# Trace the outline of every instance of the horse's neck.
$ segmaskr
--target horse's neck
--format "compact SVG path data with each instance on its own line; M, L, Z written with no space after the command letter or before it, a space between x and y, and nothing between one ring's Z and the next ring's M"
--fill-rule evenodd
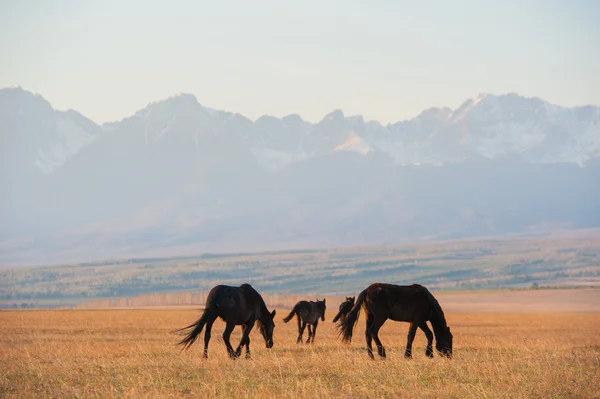
M447 324L444 316L433 310L432 315L430 321L434 331L434 333L436 337L440 335L440 334L444 334L447 328Z
M269 314L269 312L264 301L265 300L259 299L259 302L257 307L258 315L258 319L262 320L263 319Z

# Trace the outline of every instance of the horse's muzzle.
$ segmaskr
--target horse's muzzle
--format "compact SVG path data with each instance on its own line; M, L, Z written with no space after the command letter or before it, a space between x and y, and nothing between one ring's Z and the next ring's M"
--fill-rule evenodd
M266 347L270 349L271 348L272 348L274 344L272 340L267 340L266 343Z

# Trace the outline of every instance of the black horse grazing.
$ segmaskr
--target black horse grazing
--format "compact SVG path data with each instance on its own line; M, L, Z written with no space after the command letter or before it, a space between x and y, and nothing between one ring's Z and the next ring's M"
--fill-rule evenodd
M290 313L283 321L287 323L296 315L298 326L299 335L298 336L297 343L302 342L302 336L307 323L308 327L309 336L306 343L310 342L314 343L314 340L318 323L320 317L323 322L325 321L326 301L324 298L321 302L317 298L317 301L299 301L294 307Z
M242 346L246 345L246 358L250 358L250 340L249 335L255 323L258 322L260 331L265 340L267 348L272 348L273 342L274 318L277 311L269 312L261 295L250 284L243 284L239 287L234 287L223 285L216 286L209 292L206 302L206 306L202 315L195 323L176 331L184 331L188 334L179 344L185 349L189 348L196 340L198 336L206 325L204 340L204 350L203 357L208 358L207 351L211 335L211 329L214 321L219 317L227 323L223 336L230 357L235 359L240 356ZM234 351L230 342L230 336L236 325L241 325L243 334L238 348Z
M434 331L437 351L443 356L451 359L453 337L446 322L444 314L438 302L426 288L417 284L406 286L378 283L371 285L359 294L357 301L350 312L338 327L344 341L349 342L352 336L353 329L358 320L360 310L364 307L367 317L365 334L369 357L374 358L371 343L373 339L377 346L380 358L386 358L385 350L378 336L379 329L388 318L395 321L404 321L410 323L405 354L406 358L412 358L412 344L418 327L423 330L428 340L426 356L433 357L432 343L433 335L426 322L430 321Z
M338 314L334 317L333 321L334 323L341 319L343 321L348 313L349 313L354 305L355 301L355 297L346 297L346 300L339 305L339 310Z

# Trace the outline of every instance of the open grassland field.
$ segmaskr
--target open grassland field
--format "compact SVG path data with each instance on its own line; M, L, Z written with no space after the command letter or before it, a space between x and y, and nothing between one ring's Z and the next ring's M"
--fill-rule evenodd
M374 281L402 284L420 283L435 291L468 290L483 290L503 288L528 288L535 284L542 286L600 286L600 230L596 229L541 237L506 237L417 244L362 247L252 254L210 255L184 258L152 259L134 259L65 265L0 269L0 307L71 306L94 299L126 297L155 293L197 291L207 291L217 284L239 285L243 282L250 283L262 293L285 293L302 292L323 295L344 295L359 291Z
M560 398L565 397L600 398L600 315L596 313L499 313L495 312L465 313L445 302L447 297L439 297L454 335L454 358L449 360L436 356L433 360L425 357L425 336L419 331L413 348L414 360L405 360L403 356L408 324L387 321L379 335L387 349L388 360L368 360L364 341L364 313L356 326L352 345L341 344L331 320L335 310L330 306L325 323L320 323L314 345L296 344L297 331L295 321L285 324L281 320L288 311L280 308L276 317L275 346L269 351L256 328L251 334L253 359L229 360L220 336L225 324L219 320L215 323L207 361L201 358L202 339L184 353L175 345L179 338L169 331L188 325L199 317L199 311L191 309L113 310L22 310L0 311L0 397L22 398L59 397L338 397L346 398L385 397L521 398L526 397ZM235 348L241 336L238 326L231 340Z

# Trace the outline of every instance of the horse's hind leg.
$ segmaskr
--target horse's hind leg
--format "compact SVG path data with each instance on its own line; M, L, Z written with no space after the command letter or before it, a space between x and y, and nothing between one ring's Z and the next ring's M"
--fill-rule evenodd
M302 339L303 333L307 323L304 321L302 321L299 329L299 333L297 341L297 343L301 343L302 341Z
M365 333L366 342L367 346L368 354L371 359L375 359L374 358L372 347L372 337L370 331L372 325L374 320L374 317L371 313L367 312L366 326Z
M307 344L311 342L311 340L313 332L314 326L311 326L311 324L307 324L308 332L308 337L306 341Z
M314 325L313 323L312 336L311 342L314 343L315 338L316 334L316 330L318 325L318 320Z
M232 332L236 325L232 322L227 322L227 324L224 332L222 336L227 348L229 356L233 359L237 358L236 357L236 353L232 347L230 341L230 337Z
M424 332L427 338L428 344L427 342L426 356L431 358L435 357L433 355L432 341L433 343L433 334L432 332L427 325L426 322L422 322L424 323L419 324L419 328Z
M410 323L410 325L407 337L407 343L405 353L405 358L409 358L408 359L412 358L412 346L416 333L417 328L417 324L415 323Z
M372 337L376 344L378 349L378 353L381 358L384 359L386 358L386 353L385 349L380 340L378 336L378 333L381 327L385 321L387 319L383 318L379 318L375 317L375 318L370 329L370 332Z
M302 330L302 325L301 316L298 314L296 314L297 325L298 329L298 333L299 335L296 343L300 343L301 342Z
M211 338L211 330L215 319L211 317L207 322L205 328L204 341L204 345L203 358L208 358L208 348L209 342Z
M246 356L245 354L246 359L250 359L251 358L250 349L250 338L248 334L248 337L246 339Z

